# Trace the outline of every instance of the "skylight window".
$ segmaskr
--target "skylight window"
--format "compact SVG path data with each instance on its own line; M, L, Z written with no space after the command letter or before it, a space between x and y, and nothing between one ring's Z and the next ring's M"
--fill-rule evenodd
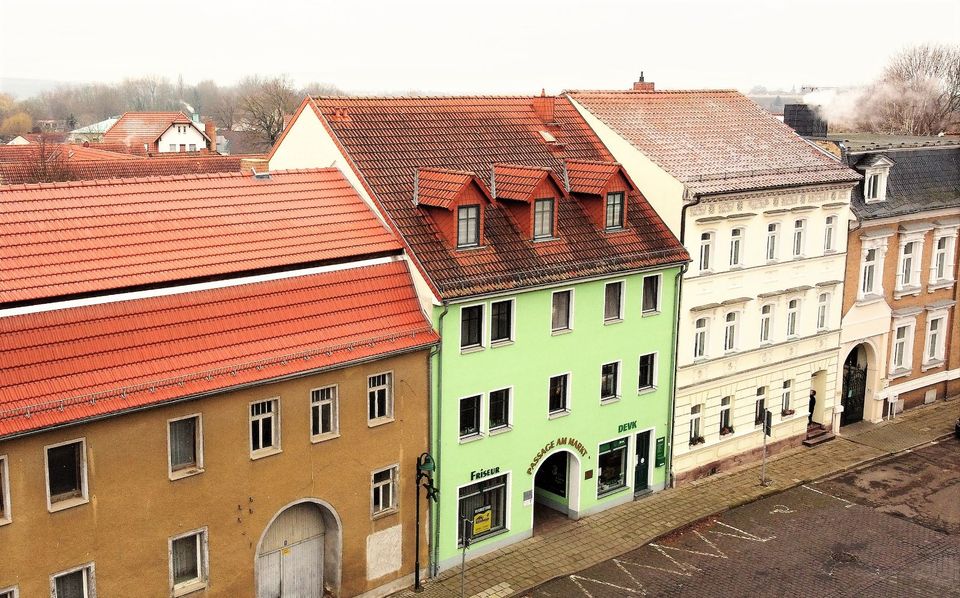
M540 135L546 143L550 143L553 144L557 143L557 139L550 133L547 131L541 130L538 131Z

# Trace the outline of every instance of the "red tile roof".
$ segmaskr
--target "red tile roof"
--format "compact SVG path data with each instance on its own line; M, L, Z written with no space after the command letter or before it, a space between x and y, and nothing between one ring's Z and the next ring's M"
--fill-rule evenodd
M801 138L794 131L739 92L723 90L705 91L570 91L571 97L629 142L646 156L694 192L704 194L733 192L767 188L856 181L858 175Z
M336 168L303 171L275 172L267 180L237 173L9 186L0 187L0 300L0 304L40 301L71 295L112 292L121 289L301 265L361 258L372 254L397 253L402 248L398 240L380 222Z
M577 160L566 160L566 166L567 178L571 192L593 195L600 195L609 181L616 173L623 171L618 163Z
M367 358L428 346L438 339L422 313L404 261L222 288L0 318L0 437L94 417L293 374L337 366Z
M417 172L417 180L415 189L416 203L447 209L451 209L453 202L465 186L476 180L476 176L468 172L431 168L419 168ZM477 181L481 189L486 190L482 183Z
M109 129L105 132L102 139L102 143L118 143L133 146L142 146L146 144L152 147L153 143L173 124L190 124L206 136L202 128L197 126L193 121L182 112L127 112Z
M549 178L565 193L566 191L564 185L557 177L549 167L537 167L509 164L494 164L495 190L496 198L510 199L529 203L533 201L533 193L543 180Z
M120 159L104 157L96 160L71 160L62 165L58 172L57 180L73 181L195 174L241 172L243 168L241 156L198 155L186 156L175 154L170 157L155 156L147 158L94 150L112 156L120 156ZM0 163L0 185L24 184L42 182L44 178L36 167L36 163L27 161L18 163Z
M582 206L574 198L559 201L559 239L544 243L533 243L522 236L507 211L496 202L485 207L486 246L459 252L444 241L435 224L413 202L414 172L419 168L441 168L475 173L481 181L489 181L491 166L497 162L551 168L554 174L561 177L565 158L609 161L613 158L567 99L556 98L551 123L544 122L533 106L533 97L421 97L387 98L321 97L308 102L331 131L403 237L435 290L443 297L460 297L507 288L521 288L574 278L686 261L687 254L640 193L631 194L627 230L607 235L596 228ZM540 132L548 131L558 142L548 142Z

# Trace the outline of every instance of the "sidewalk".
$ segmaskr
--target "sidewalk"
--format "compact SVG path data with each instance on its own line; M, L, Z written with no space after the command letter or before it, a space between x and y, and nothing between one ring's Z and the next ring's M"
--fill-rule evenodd
M767 463L767 476L771 482L766 488L759 485L759 464L694 482L679 488L666 490L563 526L549 533L529 539L468 561L464 596L472 598L499 598L515 595L558 576L570 574L637 548L677 528L724 510L924 444L951 434L960 410L960 401L954 400L922 407L902 414L894 421L861 425L829 442L811 448L801 447L781 454ZM450 598L460 595L460 570L456 567L441 573L437 579L428 581L423 592L415 595L410 589L396 595L405 598Z

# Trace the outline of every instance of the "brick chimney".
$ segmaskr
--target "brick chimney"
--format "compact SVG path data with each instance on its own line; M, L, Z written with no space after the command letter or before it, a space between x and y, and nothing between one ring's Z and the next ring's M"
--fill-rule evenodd
M653 82L645 82L644 75L642 71L637 82L633 82L633 90L636 91L652 92L656 90Z
M211 152L216 152L218 148L217 147L217 134L215 122L211 120L205 121L205 132L206 136L210 139L211 146L209 148Z
M544 123L555 123L555 96L545 96L545 89L542 89L541 96L534 97L533 102L533 109Z

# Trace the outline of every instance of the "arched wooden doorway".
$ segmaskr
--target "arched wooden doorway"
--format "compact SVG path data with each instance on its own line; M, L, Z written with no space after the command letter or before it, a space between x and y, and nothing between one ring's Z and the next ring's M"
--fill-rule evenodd
M845 360L843 368L843 378L841 402L843 407L840 425L843 426L863 420L868 368L868 349L863 343L852 349Z
M340 584L341 534L339 521L332 509L318 502L306 501L286 506L276 515L262 535L256 552L256 572L257 598L324 598L325 592L338 597Z

